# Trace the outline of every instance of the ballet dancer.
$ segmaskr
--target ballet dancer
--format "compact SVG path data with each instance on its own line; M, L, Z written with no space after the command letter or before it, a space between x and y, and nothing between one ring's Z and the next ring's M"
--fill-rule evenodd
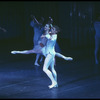
M47 43L45 47L45 48L44 52L45 50L44 54L45 58L43 68L43 70L47 75L50 79L52 84L48 86L49 88L58 87L57 78L57 73L54 67L55 61L55 46L57 38L57 34L56 34L58 30L54 27L51 28L51 32L50 34L49 32L49 26L44 29L48 31L45 31L49 33L49 34L43 35L40 37L46 37L48 39ZM51 69L52 70L49 70L49 66Z
M48 24L45 28L45 32L47 32L47 34L45 35L40 36L43 38L46 37L48 39L47 42L46 47L45 45L45 50L43 50L43 54L45 57L43 68L43 70L47 75L50 79L51 81L51 85L47 86L49 87L49 89L56 87L58 87L57 78L57 73L54 67L55 63L55 57L56 53L55 50L55 46L57 39L57 34L59 31L59 27L55 26L52 26L51 28L51 32L49 32L50 27L49 26ZM50 68L52 70L49 70L49 66ZM73 60L72 59L70 56L71 59L69 60Z
M99 64L99 57L98 53L99 55L100 45L100 16L97 16L97 18L95 22L94 21L95 34L95 63L98 64Z
M43 26L44 18L42 16L41 19L42 20L38 21L35 16L31 15L32 19L31 23L30 21L30 26L33 27L34 32L33 41L34 46L33 49L37 44L38 46L38 42L40 38L40 37L43 33L44 29ZM38 63L39 58L41 57L40 62L42 62L43 58L43 56L41 54L37 53L36 55L36 59L34 65L39 66L40 66Z

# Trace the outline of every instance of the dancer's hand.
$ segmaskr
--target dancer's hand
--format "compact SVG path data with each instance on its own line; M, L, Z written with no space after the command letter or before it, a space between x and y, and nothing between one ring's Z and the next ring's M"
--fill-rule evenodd
M53 19L50 17L49 16L50 22L51 23L53 23Z

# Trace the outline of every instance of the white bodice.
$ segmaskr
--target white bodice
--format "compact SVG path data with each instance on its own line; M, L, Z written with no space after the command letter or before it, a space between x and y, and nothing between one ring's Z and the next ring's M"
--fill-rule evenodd
M56 34L51 36L48 34L46 36L47 40L48 38L47 43L44 49L43 54L45 56L49 53L55 56L55 46L57 38L57 35Z

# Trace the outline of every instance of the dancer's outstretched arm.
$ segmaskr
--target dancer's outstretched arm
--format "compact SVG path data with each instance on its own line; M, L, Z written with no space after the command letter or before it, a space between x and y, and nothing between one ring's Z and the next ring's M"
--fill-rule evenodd
M73 60L73 58L71 57L67 57L57 52L56 52L55 56L62 58L65 60Z

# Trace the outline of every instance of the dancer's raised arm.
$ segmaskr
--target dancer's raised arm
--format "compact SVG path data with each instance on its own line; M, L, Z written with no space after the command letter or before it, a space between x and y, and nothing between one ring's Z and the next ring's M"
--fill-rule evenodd
M39 22L36 18L35 16L31 15L31 16L34 22L35 21L38 25L39 23Z

